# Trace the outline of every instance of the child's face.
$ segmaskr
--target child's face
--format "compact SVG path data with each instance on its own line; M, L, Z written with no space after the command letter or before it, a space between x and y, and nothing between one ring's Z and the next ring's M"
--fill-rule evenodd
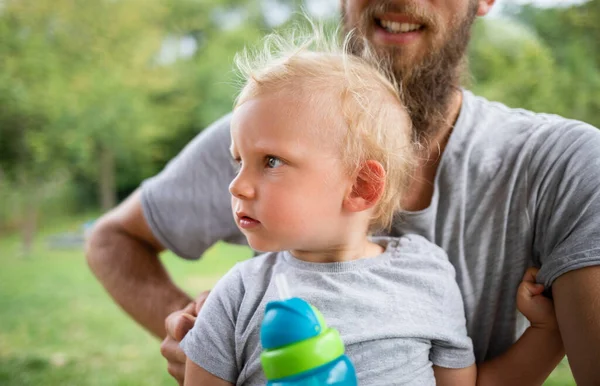
M235 109L231 124L232 156L240 165L239 173L230 185L234 218L252 248L259 251L299 250L304 251L318 250L332 245L340 238L344 228L343 200L352 189L351 177L346 173L339 156L339 122L323 118L324 114L319 114L320 107L315 103L311 104L300 96L293 96L283 92L259 96L247 101Z

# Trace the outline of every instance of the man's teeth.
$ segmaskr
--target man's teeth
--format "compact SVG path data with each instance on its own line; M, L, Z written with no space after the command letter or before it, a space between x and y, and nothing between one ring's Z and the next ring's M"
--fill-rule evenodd
M381 26L389 32L394 33L401 33L413 31L420 29L421 25L417 24L407 23L403 23L385 20L381 20Z

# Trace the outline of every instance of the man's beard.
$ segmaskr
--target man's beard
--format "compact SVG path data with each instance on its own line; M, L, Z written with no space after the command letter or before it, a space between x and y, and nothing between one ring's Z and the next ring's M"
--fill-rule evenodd
M349 27L345 21L344 26L346 34L355 29L350 36L350 48L352 53L360 56L368 45L369 50L375 51L380 62L385 63L400 88L400 94L412 120L414 139L421 143L435 135L440 129L454 123L448 121L448 114L453 94L460 89L461 78L466 67L466 50L470 37L470 30L477 13L477 1L472 0L469 5L468 14L461 20L455 19L444 32L444 26L417 6L410 4L396 4L390 0L384 0L372 3L365 8L357 25ZM424 23L427 33L437 36L445 36L445 40L432 47L423 57L415 59L403 57L402 47L374 47L364 38L372 34L376 15L381 15L387 11L392 11L413 16ZM412 63L403 60L401 59L412 59Z

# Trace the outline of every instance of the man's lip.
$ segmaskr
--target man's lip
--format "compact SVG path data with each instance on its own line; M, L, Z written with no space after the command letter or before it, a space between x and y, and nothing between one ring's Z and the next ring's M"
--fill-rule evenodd
M373 39L376 44L400 46L409 44L415 41L420 37L422 33L422 29L414 31L401 33L395 33L389 32L384 28L378 25L377 25L373 32Z
M403 23L412 24L416 24L424 26L423 22L414 17L405 14L397 13L383 13L385 14L376 15L375 17L376 21L386 20L389 21Z

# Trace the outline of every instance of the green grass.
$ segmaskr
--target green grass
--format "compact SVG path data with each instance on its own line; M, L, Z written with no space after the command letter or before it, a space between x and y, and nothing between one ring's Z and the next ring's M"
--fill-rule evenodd
M37 242L32 255L26 258L20 256L17 237L3 238L0 243L0 386L53 385L175 385L166 371L166 363L159 353L159 342L127 317L108 297L89 271L81 250L52 251L45 248L43 233ZM191 294L211 288L219 277L234 263L252 255L248 249L220 244L211 249L200 262L192 263L177 258L167 253L163 258L175 280ZM55 232L72 230L66 225L51 230Z
M159 342L143 330L124 314L108 297L89 271L81 250L47 250L43 239L51 232L62 232L76 229L81 222L70 221L58 224L40 235L31 257L19 257L18 239L13 236L0 239L0 385L7 386L50 385L124 385L175 385L166 371L166 364L159 352ZM246 248L219 244L207 252L201 262L186 262L167 253L162 257L175 281L191 294L210 288L227 269L236 262L249 257L252 253ZM574 385L568 366L562 363L545 385L551 386Z

